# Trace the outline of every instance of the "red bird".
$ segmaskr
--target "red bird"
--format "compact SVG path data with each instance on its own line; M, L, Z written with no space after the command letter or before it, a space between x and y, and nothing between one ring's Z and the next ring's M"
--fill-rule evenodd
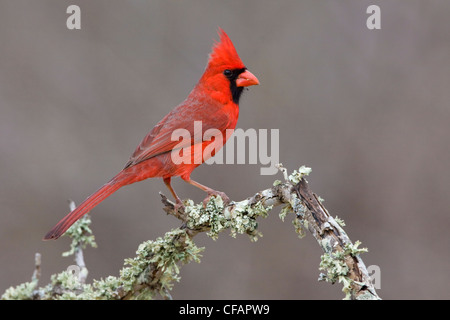
M183 205L170 183L172 177L179 176L185 181L205 191L209 197L213 195L227 196L223 193L212 189L192 180L190 176L194 169L215 154L204 155L203 151L207 147L214 147L216 152L225 143L229 136L226 132L227 128L232 130L236 127L239 111L239 101L244 87L260 84L258 80L245 66L238 55L231 41L225 32L219 28L220 41L214 45L204 73L194 88L185 100L162 119L144 138L134 152L122 171L89 197L65 217L52 229L45 236L43 240L56 239L63 235L69 227L98 204L120 188L127 185L150 178L161 177L176 200L177 206ZM190 133L190 139L172 141L172 133L177 129L184 129ZM222 133L223 141L218 141L207 134L209 129L216 129ZM183 159L193 161L184 161L175 163L172 159L172 152L180 152L183 148ZM194 126L194 121L201 121L201 134L193 130L199 130L198 126Z

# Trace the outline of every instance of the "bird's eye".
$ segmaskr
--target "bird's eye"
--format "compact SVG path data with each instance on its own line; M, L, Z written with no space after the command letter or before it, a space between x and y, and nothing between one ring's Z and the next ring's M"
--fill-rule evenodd
M228 69L224 70L223 74L227 77L230 77L232 75L232 71Z

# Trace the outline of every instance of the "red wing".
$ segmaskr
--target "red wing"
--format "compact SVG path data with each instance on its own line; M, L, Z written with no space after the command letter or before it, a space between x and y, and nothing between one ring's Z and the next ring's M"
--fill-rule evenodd
M205 104L205 103L191 101L189 104L185 103L178 106L162 119L144 138L136 149L125 167L131 166L161 154L186 147L196 144L208 139L212 135L204 136L205 131L213 128L223 132L228 128L230 120L226 113L223 112L221 106L216 103ZM175 137L171 137L176 129L185 129L185 133L189 133L187 137L182 139L178 136L179 140ZM201 125L194 125L194 121L201 121Z

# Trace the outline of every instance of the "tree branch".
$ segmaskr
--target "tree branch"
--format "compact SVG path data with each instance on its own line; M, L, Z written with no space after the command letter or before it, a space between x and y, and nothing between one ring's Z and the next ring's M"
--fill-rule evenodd
M2 299L140 299L154 298L156 294L168 299L172 299L169 293L175 281L179 281L179 265L194 261L199 262L203 248L198 248L192 239L197 233L204 232L215 240L219 233L229 229L233 238L238 234L246 234L255 242L261 234L257 229L257 217L266 217L272 207L283 205L280 216L283 220L291 211L295 214L293 222L298 233L303 236L305 228L313 235L324 252L319 269L327 272L318 278L332 283L338 282L342 283L346 299L379 299L360 255L368 250L359 248L359 242L352 243L342 227L343 222L330 216L318 197L311 191L304 177L310 173L310 168L302 167L288 176L286 169L279 165L284 177L284 182L276 180L272 187L261 191L242 201L225 205L220 197L212 197L206 205L193 203L192 200L185 200L184 207L175 212L175 205L162 194L163 210L167 213L182 221L181 227L167 232L164 237L142 243L139 247L134 258L125 260L125 265L118 278L111 276L86 285L87 269L82 258L81 246L95 243L87 225L82 230L77 223L72 227L82 232L76 233L78 238L69 253L75 253L77 263L85 272L83 278L75 276L71 273L65 272L52 276L52 283L43 288L38 289L33 275L32 286L23 284L15 288L11 287L3 294Z

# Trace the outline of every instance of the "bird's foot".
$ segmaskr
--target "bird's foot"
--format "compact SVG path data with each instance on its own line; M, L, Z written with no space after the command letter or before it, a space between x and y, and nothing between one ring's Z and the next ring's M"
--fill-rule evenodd
M174 211L177 216L185 213L185 207L181 200L178 197L174 206Z
M230 198L223 192L214 190L212 190L207 192L207 196L203 201L203 205L206 209L206 206L212 196L218 196L222 198L224 205L225 206L231 202Z

